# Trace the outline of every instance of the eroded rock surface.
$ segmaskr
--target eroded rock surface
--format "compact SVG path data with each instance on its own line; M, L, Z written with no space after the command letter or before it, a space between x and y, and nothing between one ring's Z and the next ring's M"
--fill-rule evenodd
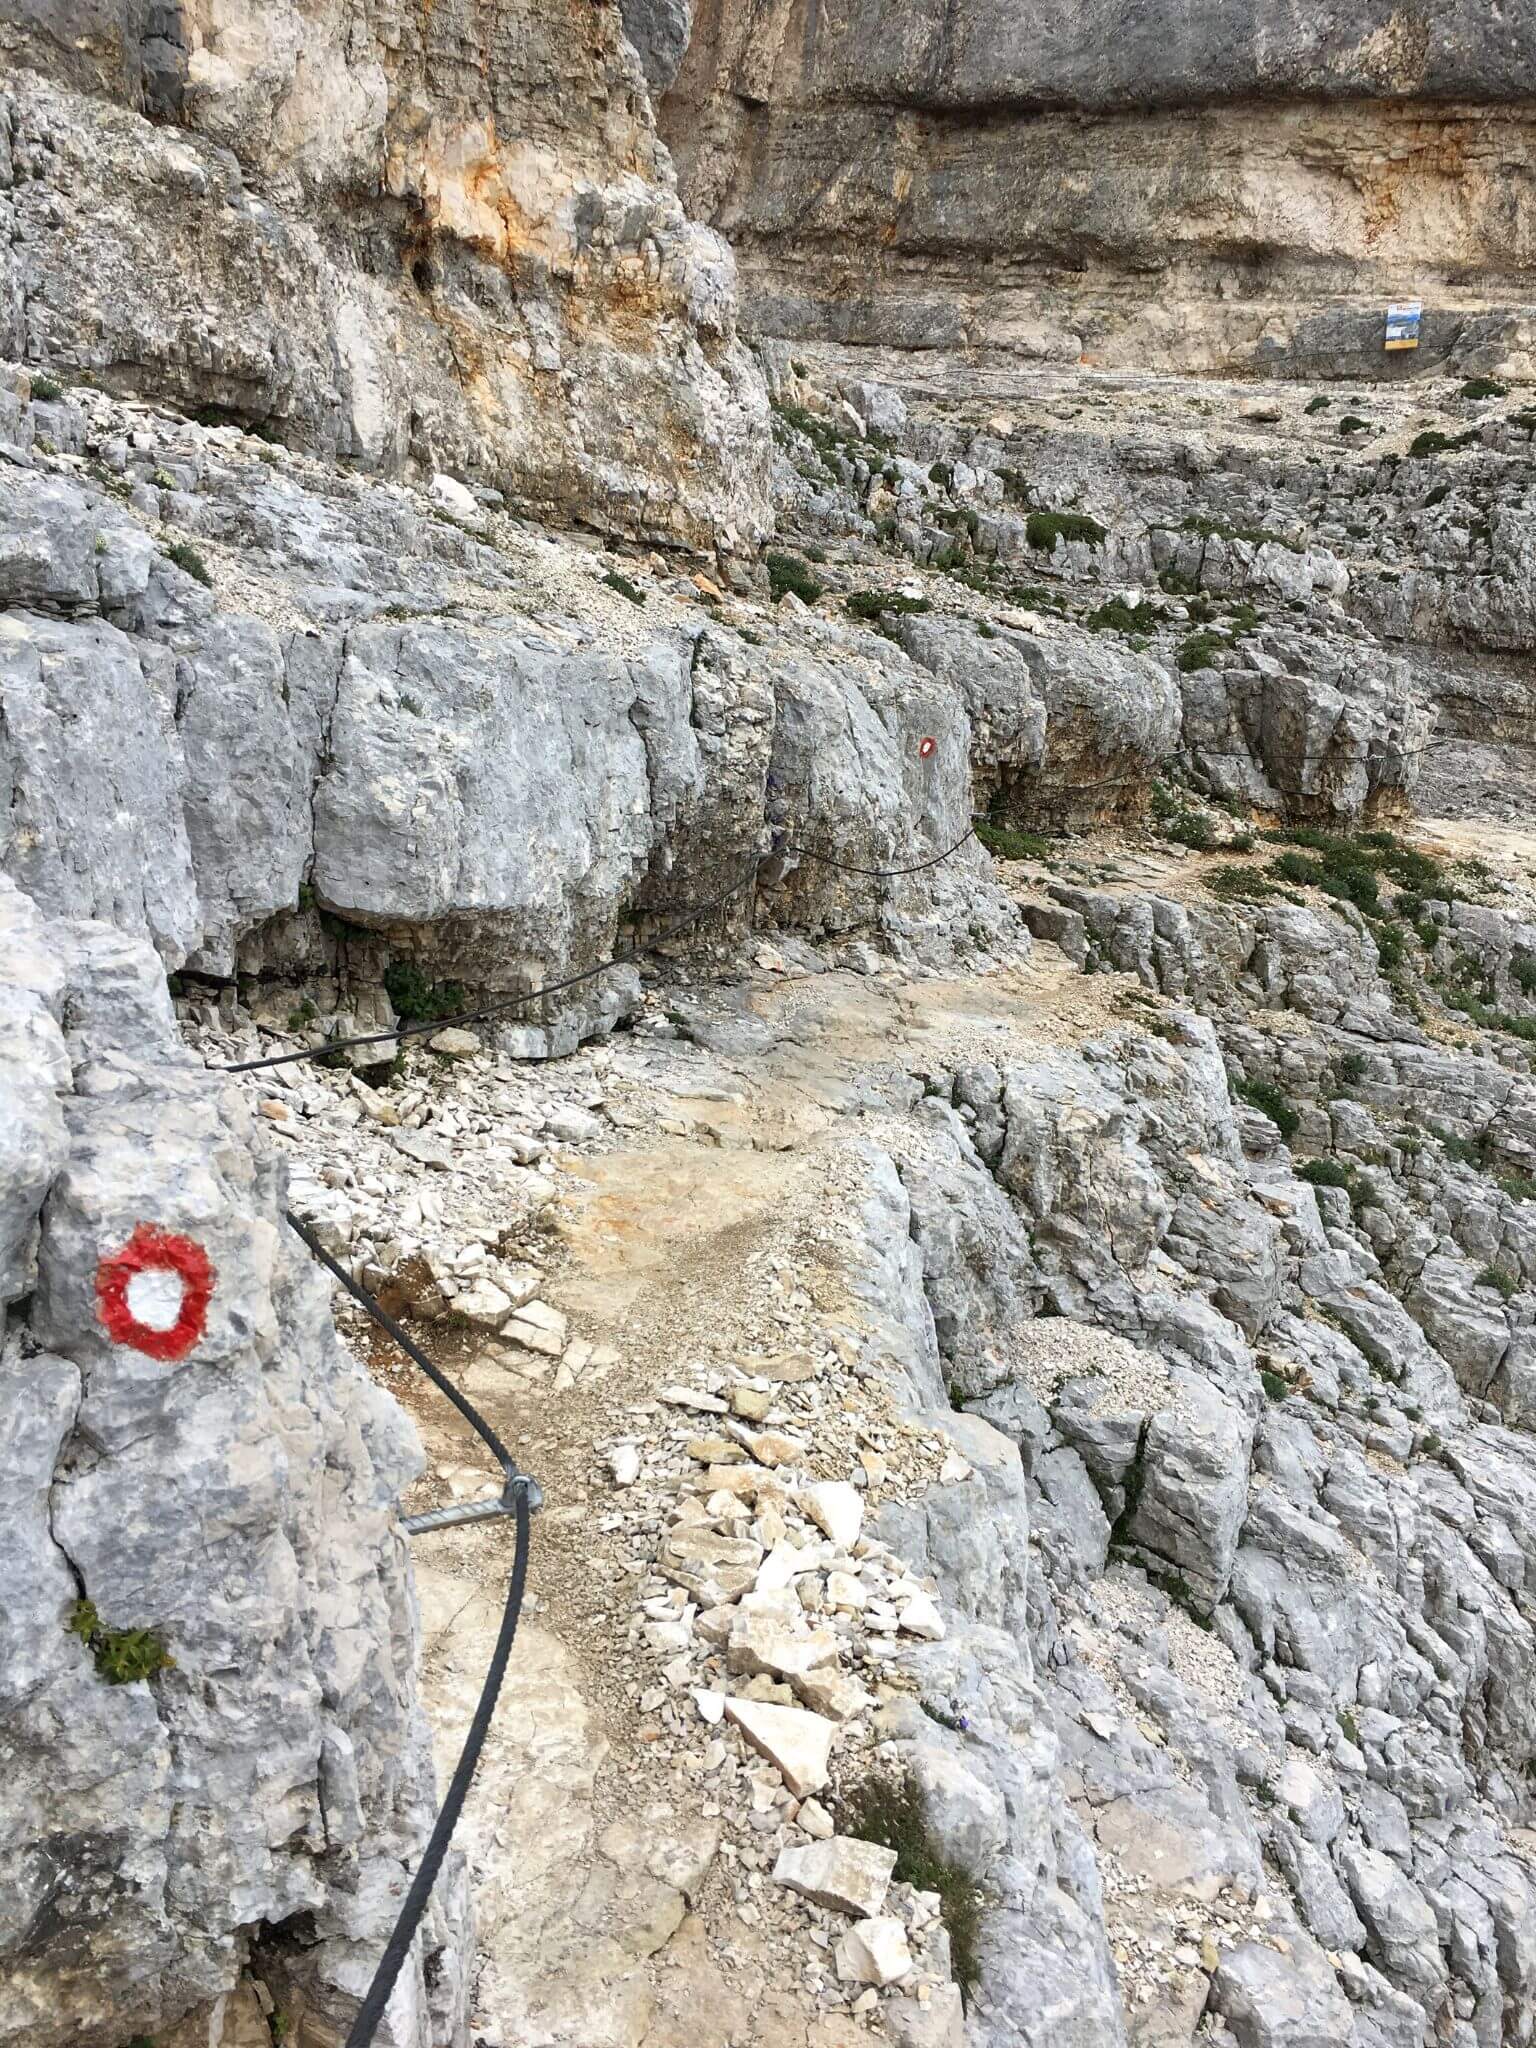
M2 2037L19 2042L118 2044L201 2013L205 2039L249 1964L278 1984L293 2024L342 2026L372 1971L436 1806L432 1767L416 1685L416 1607L394 1501L421 1461L414 1429L335 1338L323 1283L280 1219L280 1171L235 1091L212 1084L180 1048L160 966L148 948L97 922L44 920L8 881L0 892L0 1007L7 1043L0 1281L8 1565L4 1618ZM191 1238L212 1266L205 1331L183 1356L143 1350L169 1318L141 1305L136 1338L114 1341L100 1305L98 1274L145 1228ZM462 1863L454 1859L406 1970L384 2036L401 2048L457 2048L463 2042L470 1926Z
M136 0L45 0L0 24L7 67L0 166L0 348L65 374L95 373L108 388L167 398L364 468L454 474L614 530L746 551L768 526L762 384L736 337L734 263L721 238L686 218L655 130L645 79L616 7L441 4L418 10L381 5L143 6ZM676 62L687 11L656 8L627 24L651 69Z

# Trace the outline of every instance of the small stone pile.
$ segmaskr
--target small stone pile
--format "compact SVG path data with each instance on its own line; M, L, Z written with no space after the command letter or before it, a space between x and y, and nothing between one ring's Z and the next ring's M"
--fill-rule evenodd
M795 1919L812 1947L804 1975L820 2002L867 2014L889 1992L946 2018L959 2010L937 1896L892 1881L896 1852L840 1833L826 1799L838 1752L847 1759L843 1776L857 1776L880 1737L880 1702L904 1690L898 1669L903 1652L947 1633L932 1590L867 1528L866 1502L875 1495L945 1469L947 1446L929 1433L864 1417L860 1434L886 1442L850 1451L852 1477L814 1478L837 1434L819 1431L817 1417L842 1405L849 1376L834 1350L803 1350L705 1373L714 1386L667 1388L660 1395L661 1428L602 1445L601 1467L620 1501L614 1519L654 1528L654 1563L636 1586L630 1645L659 1668L638 1694L643 1736L661 1747L705 1795L704 1814L727 1821L726 1859L735 1865L736 1915L746 1927L782 1917L791 1894L801 1902Z

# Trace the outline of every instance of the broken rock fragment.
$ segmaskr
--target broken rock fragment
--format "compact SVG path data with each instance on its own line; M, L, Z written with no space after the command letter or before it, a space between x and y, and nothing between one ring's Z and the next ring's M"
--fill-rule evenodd
M896 1861L896 1851L851 1837L835 1835L829 1839L783 1849L772 1872L775 1880L817 1903L865 1919L880 1914Z
M903 1923L892 1917L873 1917L862 1920L839 1940L836 1951L836 1967L840 1980L883 1987L901 1980L913 1966Z
M817 1792L826 1784L834 1726L817 1714L801 1709L736 1697L726 1700L725 1716L739 1726L745 1738L779 1770L790 1790L798 1797Z

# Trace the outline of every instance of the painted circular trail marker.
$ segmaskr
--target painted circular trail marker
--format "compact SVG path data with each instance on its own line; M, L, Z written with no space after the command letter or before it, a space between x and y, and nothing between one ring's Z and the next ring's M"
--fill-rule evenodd
M936 750L936 739L931 736L926 736L921 739L918 750L919 757L925 760L931 757Z
M216 1272L204 1249L192 1239L141 1222L123 1247L100 1260L95 1280L99 1320L115 1343L128 1345L156 1359L173 1362L184 1358L203 1335Z

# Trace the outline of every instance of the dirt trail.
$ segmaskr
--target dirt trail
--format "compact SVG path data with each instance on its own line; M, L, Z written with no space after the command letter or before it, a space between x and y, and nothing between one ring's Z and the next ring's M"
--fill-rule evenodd
M613 1100L628 1145L570 1162L579 1174L562 1207L561 1251L540 1292L584 1339L613 1346L619 1362L568 1387L520 1379L486 1346L434 1330L429 1340L543 1486L547 1503L535 1522L527 1612L505 1695L459 1838L473 1864L485 1967L475 2016L487 2047L580 2041L584 2048L838 2047L878 2038L844 2010L818 2019L799 1977L804 1945L771 1922L744 1924L725 1857L715 1853L719 1809L661 1753L652 1698L638 1679L632 1627L636 1590L655 1538L620 1515L599 1447L672 1419L656 1397L722 1359L762 1362L854 1317L829 1224L854 1183L853 1162L870 1126L913 1095L912 1073L1073 1043L1114 1023L1119 975L1084 978L1045 946L1025 962L983 979L827 976L757 983L739 1009L745 1036L762 1033L765 1047L711 1054L687 1045L668 1048L672 1087L639 1110L645 1061L616 1045ZM443 1767L454 1759L497 1625L511 1556L508 1523L415 1539L425 1638L426 1696ZM475 1442L428 1388L390 1376L422 1427L430 1464L421 1499L482 1491Z

